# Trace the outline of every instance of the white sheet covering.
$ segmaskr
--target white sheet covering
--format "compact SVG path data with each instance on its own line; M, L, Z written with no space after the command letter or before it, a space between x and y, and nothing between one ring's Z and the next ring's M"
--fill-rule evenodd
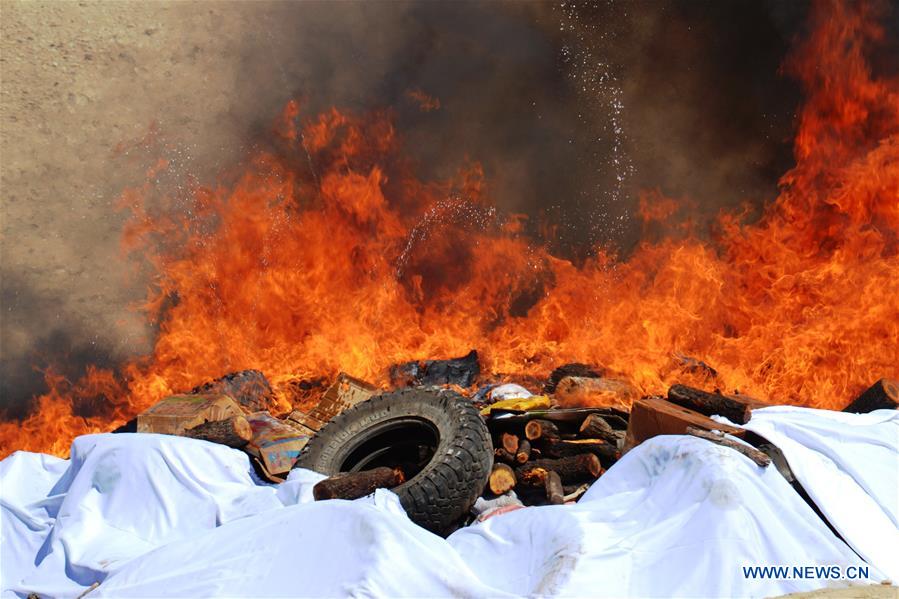
M828 520L853 549L870 563L875 565L893 581L899 582L899 413L895 410L881 410L861 415L823 410L810 410L778 406L753 411L752 419L745 427L764 437L781 449L797 479Z
M196 440L157 435L109 434L80 437L73 444L71 461L20 452L0 462L0 587L3 596L75 597L95 581L102 584L87 597L438 596L576 595L581 596L769 596L834 584L822 579L782 580L745 578L742 565L863 565L859 557L830 531L773 468L761 469L740 454L691 437L658 437L635 448L598 481L577 505L520 509L458 531L444 541L409 522L393 494L384 490L360 501L311 502L311 486L322 477L307 471L294 471L287 483L272 487L255 479L243 452ZM888 471L897 458L897 446L882 442L880 425L859 425L848 449L826 435L812 438L793 430L818 430L828 418L814 411L792 408L770 416L769 423L798 444L841 454L877 445L891 450L877 456L879 468ZM878 505L886 496L877 490L867 497ZM878 582L884 575L872 568L870 577ZM856 518L847 527L869 525Z

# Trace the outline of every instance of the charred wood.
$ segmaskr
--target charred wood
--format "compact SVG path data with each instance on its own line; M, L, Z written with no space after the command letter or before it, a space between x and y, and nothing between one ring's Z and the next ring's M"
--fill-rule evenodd
M246 412L255 412L265 410L272 410L276 404L276 399L269 382L263 373L257 370L243 370L227 374L219 378L196 387L191 390L190 394L221 394L231 396Z
M683 385L674 385L669 389L668 396L669 401L708 416L717 415L723 416L737 424L746 424L751 416L751 409L764 405L760 402L744 396L727 396L716 392L711 393Z
M887 379L881 379L861 394L843 410L843 412L856 413L866 413L880 409L895 409L899 408L899 381Z

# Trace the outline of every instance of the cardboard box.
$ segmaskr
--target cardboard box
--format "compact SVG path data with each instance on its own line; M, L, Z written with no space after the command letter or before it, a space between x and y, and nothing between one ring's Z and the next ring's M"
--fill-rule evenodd
M167 397L137 416L136 430L140 433L154 433L178 435L189 429L208 421L223 420L243 413L239 405L229 396L221 394L185 394Z
M268 474L277 475L286 473L291 470L299 455L314 433L310 431L306 432L285 422L272 417L268 412L257 412L246 417L253 430L253 438L244 449L249 454L257 458Z
M297 411L288 418L294 420L294 414L298 414L295 420L316 431L338 414L355 405L372 397L379 390L372 385L341 372L332 386L327 389L318 405L306 415Z

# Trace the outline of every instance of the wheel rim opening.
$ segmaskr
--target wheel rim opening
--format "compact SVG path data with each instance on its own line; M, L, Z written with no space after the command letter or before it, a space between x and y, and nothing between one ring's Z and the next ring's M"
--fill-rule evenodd
M356 443L350 445L341 464L340 472L355 472L384 466L401 469L407 481L420 473L433 457L439 444L439 433L435 426L423 419L411 417L392 420L377 426Z

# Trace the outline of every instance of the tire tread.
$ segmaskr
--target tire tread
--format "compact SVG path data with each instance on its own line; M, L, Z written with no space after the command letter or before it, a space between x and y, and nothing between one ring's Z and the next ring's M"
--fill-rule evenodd
M441 438L437 451L429 464L415 477L395 490L406 512L413 521L427 529L439 534L451 532L481 493L487 481L493 462L493 455L491 439L483 419L470 401L453 392L410 388L381 394L359 404L340 414L322 428L311 440L295 465L329 475L338 474L339 464L335 464L336 451L365 430L381 422L404 412L415 413L416 407L423 403L441 408L442 416L428 419L438 428Z

